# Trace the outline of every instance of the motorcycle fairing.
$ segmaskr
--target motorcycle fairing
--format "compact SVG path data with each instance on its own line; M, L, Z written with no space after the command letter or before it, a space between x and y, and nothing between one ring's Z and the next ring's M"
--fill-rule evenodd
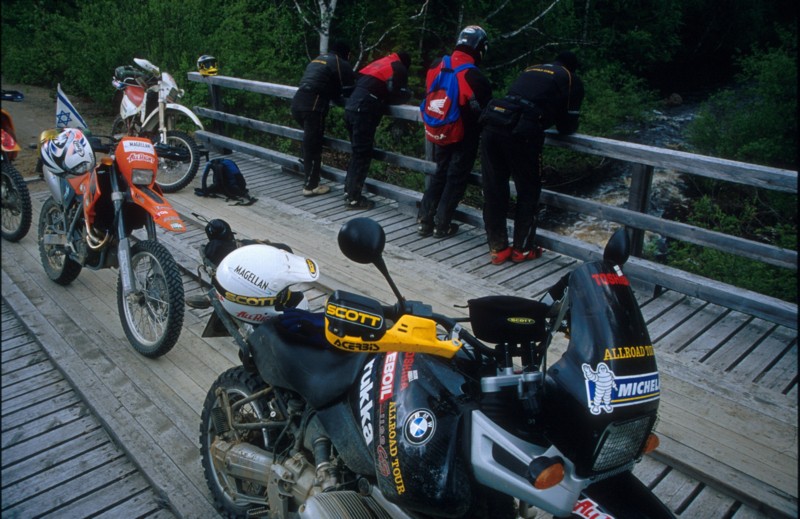
M369 385L362 384L351 391L351 404L354 415L371 421L371 451L375 460L375 470L379 487L384 496L404 509L414 510L430 514L432 510L442 511L447 516L458 517L468 511L472 489L466 459L467 454L464 445L454 439L462 437L465 412L465 396L461 388L466 382L464 376L457 372L452 365L432 356L410 352L391 352L378 356L370 375ZM365 397L370 399L372 415L365 416ZM370 438L363 432L365 441Z
M145 90L143 87L136 85L127 85L124 90L125 94L121 99L120 114L123 119L126 119L138 113L143 105L145 94Z
M583 264L571 274L569 282L570 314L570 343L564 355L548 371L546 392L544 401L549 425L546 435L557 447L575 462L578 474L585 476L594 476L630 465L640 456L645 442L655 423L660 393L659 380L654 351L645 323L627 279L616 267L604 262ZM625 446L613 454L614 444L625 441Z
M14 125L10 115L5 109L1 110L2 116L2 120L0 123L0 131L2 139L2 150L10 160L14 160L21 149L16 138Z
M362 367L367 361L367 353L344 353L331 348L322 348L300 341L290 342L283 338L277 328L275 318L257 326L249 338L253 359L260 375L269 384L297 392L315 409L323 408L342 398L352 386L356 385Z
M155 223L165 229L174 232L185 232L186 228L179 215L169 203L164 198L160 188L156 183L158 158L153 145L149 139L129 136L123 138L117 146L115 153L115 163L126 182L130 190L131 201L140 206L151 215ZM140 186L133 183L133 169L139 169L152 171L152 178L149 184L145 186Z

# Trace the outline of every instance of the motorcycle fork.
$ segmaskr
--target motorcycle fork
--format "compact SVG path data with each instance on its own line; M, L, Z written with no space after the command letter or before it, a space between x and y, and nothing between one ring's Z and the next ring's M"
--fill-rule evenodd
M123 296L127 296L133 292L134 288L134 282L131 264L130 241L126 234L125 223L123 213L123 207L125 195L119 188L119 184L116 171L112 171L110 178L111 184L111 196L114 207L117 232L119 238L118 251L118 261L123 292Z

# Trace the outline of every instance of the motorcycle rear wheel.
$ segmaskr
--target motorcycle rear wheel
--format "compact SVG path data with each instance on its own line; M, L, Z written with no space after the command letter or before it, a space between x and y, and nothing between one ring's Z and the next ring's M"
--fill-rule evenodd
M131 246L130 266L134 280L133 292L125 297L122 284L121 273L117 285L117 299L121 322L127 338L136 351L148 358L157 358L169 352L175 345L182 329L184 305L184 293L182 279L176 262L167 249L160 243L150 240L143 240Z
M48 277L53 281L61 285L67 285L77 278L82 269L82 265L69 257L69 253L64 245L45 244L45 236L64 236L67 229L65 218L60 206L53 198L48 198L44 203L41 210L38 227L38 246L43 267Z
M190 157L188 161L179 161L159 158L159 164L157 178L156 182L165 193L172 193L178 191L190 183L196 175L199 167L199 163L200 153L199 148L193 138L188 134L182 131L176 130L169 130L167 133L167 145L188 151Z
M4 158L0 166L2 174L0 188L2 195L2 222L0 231L4 240L15 242L21 240L29 231L32 221L32 209L30 195L27 185L19 172L12 163Z
M257 374L246 371L244 367L238 366L227 370L220 375L208 391L201 415L200 438L201 462L207 484L212 494L215 506L225 517L236 519L248 517L248 510L257 505L253 501L266 500L266 488L249 482L236 479L226 474L225 467L216 465L211 452L211 446L218 436L227 441L233 442L243 441L261 448L265 448L265 438L261 431L248 431L244 433L231 430L217 430L219 426L219 416L215 425L215 413L222 416L221 402L217 395L218 388L226 393L231 405L269 387ZM268 412L266 404L263 400L258 399L244 405L235 412L234 417L238 422L253 422L264 418ZM253 496L250 500L241 496ZM226 429L228 425L223 424L221 428ZM235 489L235 495L230 489Z

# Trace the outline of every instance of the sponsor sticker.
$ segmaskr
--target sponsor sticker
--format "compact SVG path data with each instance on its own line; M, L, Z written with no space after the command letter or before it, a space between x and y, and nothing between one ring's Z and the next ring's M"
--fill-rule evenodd
M144 152L153 155L155 154L154 146L151 142L144 140L129 140L125 139L127 140L123 140L123 150L128 153L139 152Z
M605 513L600 510L600 506L592 500L587 497L576 502L573 508L573 515L587 519L614 519L614 516Z
M407 418L403 427L405 439L410 443L416 445L422 445L428 442L434 433L436 426L435 416L428 409L419 409L410 414Z
M597 415L603 412L612 413L615 408L639 404L660 398L660 382L658 373L654 372L625 376L616 376L606 363L600 362L594 370L587 364L582 365L585 382L588 406L591 413Z

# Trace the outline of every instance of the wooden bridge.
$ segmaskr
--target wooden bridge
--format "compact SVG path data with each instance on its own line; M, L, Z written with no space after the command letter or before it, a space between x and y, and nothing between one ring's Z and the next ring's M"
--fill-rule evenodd
M796 306L741 292L666 269L663 277L652 278L648 272L661 272L659 267L635 258L625 270L632 279L657 352L663 391L657 430L663 442L660 449L637 465L635 472L679 517L716 518L797 517L797 341ZM387 234L386 263L406 298L425 301L442 313L459 314L466 299L491 294L511 294L535 298L564 274L600 252L598 247L542 232L542 244L548 249L540 260L519 264L490 265L478 213L465 208L459 215L464 224L457 235L445 241L417 236L413 203L420 194L372 182L368 188L377 207L365 213L344 211L339 173L327 168L325 175L333 189L327 196L302 197L302 177L288 170L297 170L297 159L210 132L197 135L207 143L239 151L233 154L258 202L248 207L230 205L221 199L198 198L192 192L199 182L168 198L188 222L188 233L159 235L183 267L186 295L199 292L197 247L204 242L203 224L193 214L226 219L241 237L262 238L290 244L297 253L317 259L323 273L318 284L305 288L317 309L333 289L346 289L390 302L395 297L376 269L346 261L336 247L336 234L343 223L354 216L370 216L382 224ZM200 338L209 311L187 310L181 337L172 352L157 361L141 357L127 344L116 310L116 271L83 272L68 288L49 282L40 265L34 230L18 244L2 243L2 297L82 395L178 517L215 517L199 463L198 434L203 398L217 375L238 362L236 346L230 340ZM31 182L35 213L49 194L42 183ZM549 351L549 363L557 359L567 344L560 336ZM3 482L3 502L8 488Z

